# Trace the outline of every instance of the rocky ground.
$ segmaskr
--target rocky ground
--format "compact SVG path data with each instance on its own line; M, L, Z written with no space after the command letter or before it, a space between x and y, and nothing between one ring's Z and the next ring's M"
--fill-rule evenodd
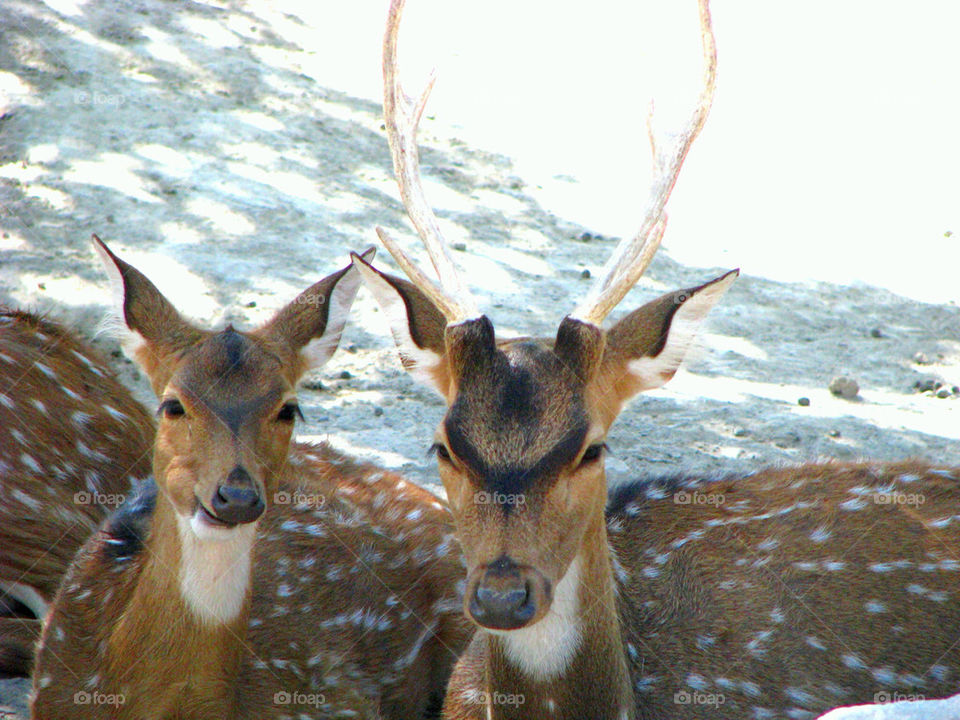
M123 6L5 2L0 15L0 302L45 312L82 332L115 358L123 377L147 403L153 401L140 373L117 353L114 339L94 333L110 296L87 238L94 231L151 278L185 314L206 323L251 326L346 260L348 251L373 244L376 224L390 228L417 254L417 247L394 188L378 103L324 86L323 79L301 72L311 23L280 4L238 3L226 5L135 0ZM955 304L924 304L866 284L778 283L745 273L713 313L692 357L668 388L638 399L625 411L611 432L609 474L616 481L648 472L741 470L820 458L895 460L913 455L949 465L960 465L958 389L960 382L960 311ZM422 164L428 192L477 297L502 334L550 335L586 289L617 240L543 206L506 156L464 143L429 118L422 133ZM378 309L362 290L339 354L302 389L303 435L322 438L388 465L435 489L435 465L425 454L443 404L402 372ZM662 292L701 283L726 269L687 268L662 252L623 307L631 308ZM859 389L849 397L835 396L828 387L838 375L853 378ZM22 684L1 699L19 707Z

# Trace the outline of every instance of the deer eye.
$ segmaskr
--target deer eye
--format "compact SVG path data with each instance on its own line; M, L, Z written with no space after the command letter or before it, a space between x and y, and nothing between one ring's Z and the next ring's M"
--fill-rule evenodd
M298 415L302 421L304 418L298 403L290 401L284 404L278 413L276 419L281 422L293 422Z
M603 451L608 448L605 443L597 443L588 447L584 453L581 460L581 465L591 463L599 459L603 455Z
M180 401L175 398L170 398L161 402L160 406L158 408L157 414L169 419L176 419L185 415L185 411Z
M450 462L451 458L449 451L445 445L441 443L436 443L432 445L428 452L431 454L435 453L438 457L445 461Z

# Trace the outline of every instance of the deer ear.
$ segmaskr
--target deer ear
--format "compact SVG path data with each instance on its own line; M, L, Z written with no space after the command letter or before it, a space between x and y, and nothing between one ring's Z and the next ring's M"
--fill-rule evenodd
M117 329L124 352L142 368L149 378L155 391L159 393L169 379L168 359L201 339L204 333L182 318L176 310L151 281L135 268L116 256L98 236L92 235L93 244L110 279L113 293L115 317L109 325Z
M700 325L716 302L721 298L739 274L739 270L733 270L701 286L670 293L648 303L627 315L609 330L599 376L600 382L612 390L612 394L621 404L639 392L660 387L672 378L693 342Z
M410 282L381 272L360 257L353 255L354 264L358 269L368 290L372 293L385 315L396 343L402 364L414 378L446 397L450 390L450 373L446 355L445 332L448 320L425 294Z
M268 341L288 346L299 352L302 363L299 371L320 367L328 361L338 347L344 327L361 282L359 274L352 263L311 286L280 311L265 325L256 332ZM372 259L376 250L371 247L363 252L363 257Z

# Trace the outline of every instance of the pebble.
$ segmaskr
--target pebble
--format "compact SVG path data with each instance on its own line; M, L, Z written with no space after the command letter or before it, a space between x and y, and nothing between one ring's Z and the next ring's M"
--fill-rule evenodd
M884 338L885 336L882 331L879 327L871 328L870 335L873 338Z
M343 380L350 379L353 377L351 372L347 370L343 370L339 375L339 379L345 379Z
M805 407L810 405L810 399L806 397L800 397L798 400L798 405L803 406Z
M581 278L585 279L589 279L591 276L591 271L588 269L584 269L581 273Z
M749 431L746 428L740 427L734 430L733 435L736 437L745 437L749 435Z
M375 406L373 410L373 412L374 416L379 417L383 415L384 414L384 410L383 408L379 406Z
M950 391L945 388L939 390L936 394L936 398L944 399L950 396Z
M829 385L829 390L833 395L847 399L852 399L857 397L860 388L858 383L854 380L845 376L840 376L833 379Z
M935 392L941 388L943 384L935 378L925 378L914 383L914 389L918 392Z
M833 438L837 438L841 437L841 435L840 431L836 429L833 429L829 431L829 436Z
M914 363L922 365L926 365L931 364L931 362L925 353L921 352L914 353L913 359Z

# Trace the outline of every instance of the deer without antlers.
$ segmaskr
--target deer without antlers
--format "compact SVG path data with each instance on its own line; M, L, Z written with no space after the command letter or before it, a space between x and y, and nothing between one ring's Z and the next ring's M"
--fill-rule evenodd
M143 369L160 399L152 475L86 543L65 576L44 629L34 674L33 718L57 718L417 718L437 710L453 660L468 638L455 587L461 569L448 514L432 495L374 466L357 464L326 445L290 443L299 409L293 387L307 368L321 366L335 350L360 280L349 265L315 284L256 331L204 331L184 320L149 280L95 238L95 246L113 282L126 335L124 347Z
M0 620L0 671L10 674L28 674L42 619L71 560L86 539L136 482L149 476L149 456L153 435L153 419L113 374L99 354L68 331L50 321L25 312L2 309L0 317L0 489L1 497L0 583L6 596L29 607L25 617Z
M392 0L384 44L386 129L401 195L441 281L432 282L383 229L378 234L412 282L381 273L357 256L354 260L386 313L405 368L445 397L448 409L434 437L439 469L468 566L463 612L479 628L453 673L444 709L445 718L809 718L839 704L872 701L878 691L950 694L960 666L960 612L950 603L958 589L960 530L958 471L914 463L895 465L811 465L728 480L645 478L609 494L604 476L605 435L626 401L641 391L661 386L674 375L706 314L735 280L735 271L688 290L654 299L604 330L603 320L632 287L652 258L665 228L664 209L685 155L707 116L714 85L716 57L707 1L699 1L706 74L703 92L688 125L669 149L654 148L656 177L639 234L620 243L588 297L560 323L555 339L498 339L457 276L419 182L415 134L427 95L413 102L401 90L397 68L397 38L403 0ZM920 510L875 502L883 493L921 492L927 501ZM682 503L683 493L725 498L721 504Z

